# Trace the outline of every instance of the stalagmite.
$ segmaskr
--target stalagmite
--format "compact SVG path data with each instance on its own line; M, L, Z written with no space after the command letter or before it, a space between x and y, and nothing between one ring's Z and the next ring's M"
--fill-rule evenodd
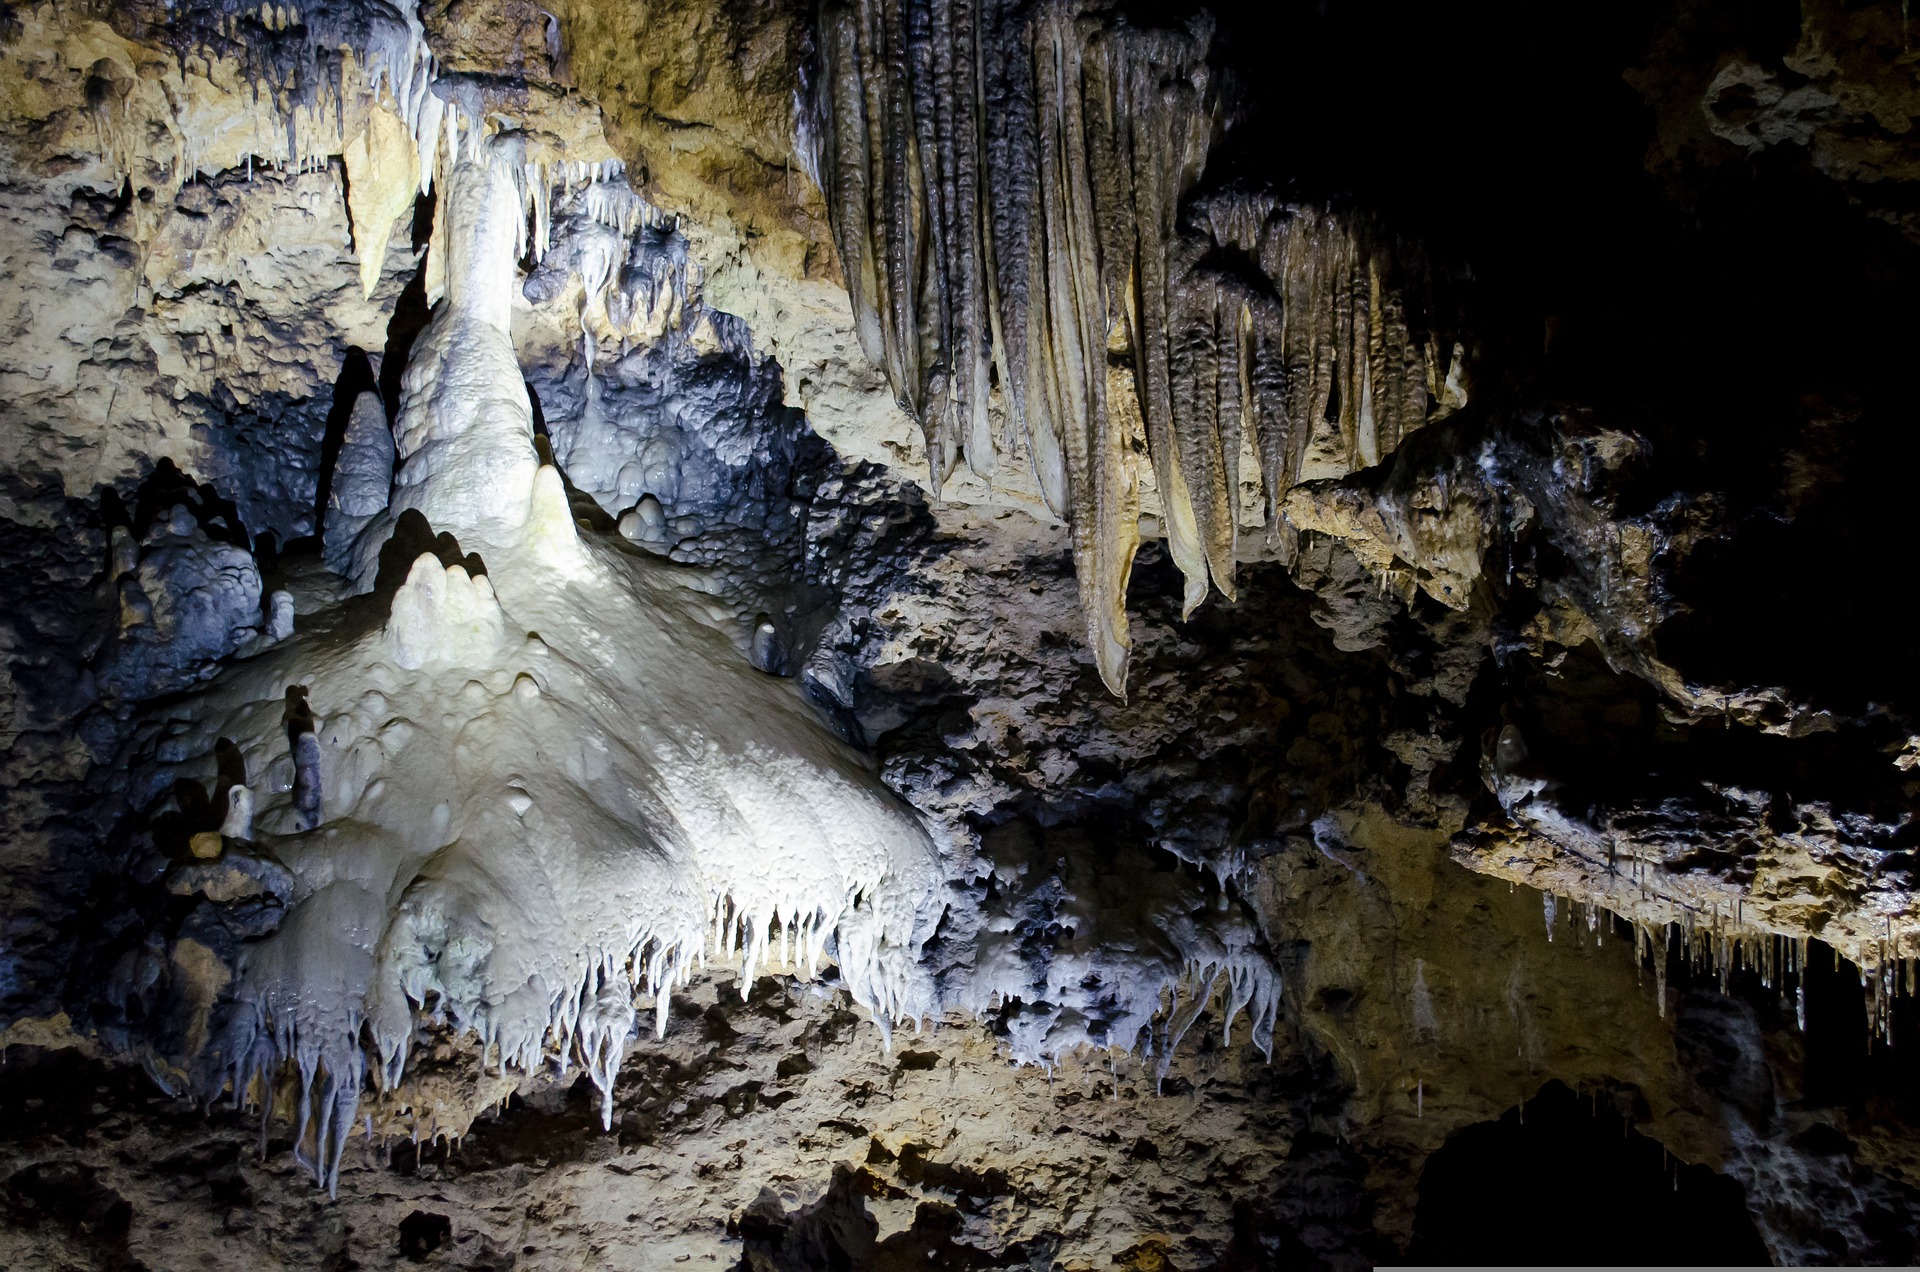
M419 338L402 383L402 406L395 430L397 460L392 510L418 510L436 530L451 532L473 551L508 541L525 519L536 468L528 400L510 335L513 271L490 266L490 262L516 260L524 224L512 169L514 138L509 134L496 142L470 142L456 162L456 179L443 194L448 246L447 299Z
M268 622L263 636L269 641L285 640L293 634L295 625L295 603L292 594L285 590L277 589L269 595Z
M322 528L323 552L329 567L342 574L352 573L356 552L377 552L378 544L356 547L363 533L388 508L395 465L395 444L379 394L369 391L355 399L335 464Z
M320 748L315 732L315 722L305 686L289 686L286 695L285 726L293 761L292 802L300 830L311 830L319 824L322 807L322 784Z
M925 829L860 758L824 731L792 683L754 670L705 603L669 566L578 535L558 472L535 457L531 409L508 327L526 171L516 137L468 138L442 173L447 233L446 291L403 376L393 508L417 513L469 555L452 564L421 551L378 627L320 621L300 638L270 645L166 710L191 723L146 780L168 787L207 752L235 750L231 771L267 774L257 791L230 786L227 827L290 870L295 885L280 928L246 947L198 1076L206 1094L269 1091L286 1064L298 1078L295 1139L318 1181L332 1188L365 1084L402 1089L417 1030L430 1017L515 1071L579 1063L602 1090L603 1116L643 998L664 1030L668 996L709 950L708 915L728 919L714 946L743 939L747 978L772 959L771 924L798 924L809 968L831 956L845 985L885 1030L940 1010L940 993L918 956L942 913L940 858ZM384 492L377 462L363 491L343 483L337 510L362 509ZM353 562L370 574L388 534L360 534ZM361 442L387 432L376 400L362 399Z
M252 836L255 801L251 788L238 784L229 790L227 810L220 831L223 838L238 840L249 840Z

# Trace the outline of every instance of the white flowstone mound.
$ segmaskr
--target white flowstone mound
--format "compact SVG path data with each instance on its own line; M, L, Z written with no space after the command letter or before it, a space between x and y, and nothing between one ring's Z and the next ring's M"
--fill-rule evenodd
M244 945L218 1029L198 1062L201 1089L274 1109L273 1088L289 1064L299 1077L295 1137L320 1182L332 1186L366 1087L416 1102L408 1064L427 1029L477 1039L488 1074L584 1065L611 1121L615 1075L648 1007L664 1032L670 992L706 960L740 960L743 993L762 969L810 976L828 959L883 1033L951 1007L1002 1014L1013 1058L1043 1064L1082 1046L1166 1056L1216 998L1229 1032L1244 1009L1256 1044L1269 1047L1280 985L1254 928L1195 878L1112 864L1093 852L1046 863L1035 851L992 859L1004 899L976 914L963 904L942 959L923 958L967 864L943 858L918 816L819 723L792 681L763 674L734 645L737 620L696 576L659 560L659 502L642 500L615 535L580 536L558 470L537 460L530 403L509 330L512 280L527 245L528 164L512 134L489 136L475 113L437 159L445 209L434 244L445 295L415 345L392 430L371 394L353 410L328 511L326 557L361 592L371 591L408 511L440 538L412 561L381 617L372 603L277 605L270 641L154 721L162 739L137 784L154 793L206 772L224 738L243 761L220 838L282 882L286 917L271 934ZM415 1129L457 1130L478 1109L414 1106ZM145 563L130 540L115 557ZM533 201L536 243L547 217ZM636 213L610 208L632 233ZM754 646L764 670L780 660Z
M664 1030L668 994L703 958L744 956L743 989L761 967L812 970L831 952L850 991L887 1027L934 1012L937 996L917 957L940 917L940 859L917 817L815 721L793 684L754 671L721 629L726 616L650 556L577 536L557 472L535 461L529 405L505 324L519 199L503 158L486 146L462 156L448 184L456 235L447 292L405 376L395 500L484 555L484 575L420 555L380 626L324 614L171 711L179 723L166 751L185 775L229 738L245 758L253 841L296 879L284 925L244 951L232 1008L203 1080L241 1100L292 1060L301 1078L299 1141L312 1125L315 1176L332 1184L366 1077L389 1089L402 1081L417 1027L430 1020L479 1037L490 1068L583 1063L607 1097L642 1005Z

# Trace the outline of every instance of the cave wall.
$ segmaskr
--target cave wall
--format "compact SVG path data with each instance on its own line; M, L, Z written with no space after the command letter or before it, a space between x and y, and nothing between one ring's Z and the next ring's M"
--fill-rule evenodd
M1499 155L1461 155L1457 187L1535 227L1520 245L1461 236L1476 203L1433 214L1355 161L1353 204L1433 243L1405 253L1459 284L1475 376L1448 398L1450 335L1419 360L1420 423L1363 449L1353 400L1300 417L1262 487L1221 476L1222 536L1181 540L1162 498L1179 423L1108 448L1142 485L1145 521L1049 495L1025 442L972 467L905 357L946 358L952 332L866 338L844 263L862 248L817 160L833 130L816 93L846 71L806 11L692 1L624 6L427 5L416 17L439 76L534 139L553 233L514 278L513 346L580 530L690 571L741 661L796 680L823 729L860 748L945 841L949 918L925 960L945 1015L886 1051L849 989L706 971L671 1000L664 1042L636 1044L607 1095L549 1073L469 1087L457 1038L418 1051L412 1096L448 1119L417 1145L393 1121L341 1153L337 1202L309 1191L282 1120L256 1159L254 1114L203 1114L126 1066L175 1080L256 932L141 833L154 808L128 802L127 739L264 647L277 591L325 611L346 591L303 554L353 396L371 388L391 415L414 334L443 283L429 244L443 205L419 196L398 114L308 101L235 49L142 8L8 10L0 53L5 105L4 478L5 1001L19 1115L4 1140L7 1256L16 1266L166 1266L182 1249L273 1266L384 1264L450 1214L447 1260L475 1268L712 1256L773 1268L935 1256L955 1266L1358 1266L1407 1249L1425 1163L1449 1138L1562 1082L1692 1162L1730 1176L1777 1261L1908 1260L1916 1176L1896 1060L1833 1079L1830 1036L1883 1056L1911 1009L1909 632L1882 577L1899 529L1904 319L1879 320L1864 301L1912 278L1897 17L1891 4L1740 20L1695 5L1628 15L1597 53L1636 129L1589 210L1527 212ZM1226 93L1217 158L1170 195L1206 230L1180 251L1262 255L1249 207L1283 263L1232 275L1239 289L1298 277L1275 229L1330 203L1327 155L1444 75L1416 73L1305 152L1283 200L1249 137L1287 110L1236 85L1238 49L1349 49L1355 15L1255 17L1226 5L1202 61ZM1085 364L1113 403L1141 390L1123 303L1092 307ZM1610 290L1540 245L1631 208ZM1089 1051L1135 1015L1096 988L1100 979L1155 987L1145 1050ZM1753 264L1797 216L1818 227L1777 272ZM1017 411L996 371L985 439L997 449ZM1234 964L1226 994L1198 993L1196 949ZM1447 148L1418 146L1401 181L1416 186ZM937 282L917 298L964 311ZM155 1012L126 1010L129 977Z

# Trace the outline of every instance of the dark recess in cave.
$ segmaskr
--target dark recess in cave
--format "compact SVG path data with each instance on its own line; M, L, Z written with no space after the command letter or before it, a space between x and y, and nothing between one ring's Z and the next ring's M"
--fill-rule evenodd
M382 357L378 386L390 423L398 417L401 394L401 379L406 367L414 341L427 324L432 310L427 303L425 281L426 263L423 257L420 268L402 291L387 329L387 340Z
M332 401L326 418L314 511L315 539L323 536L328 502L331 491L333 475L354 405L361 393L369 391L380 392L380 386L365 351L355 347L349 350L335 383Z
M1852 1117L1883 1121L1896 1118L1909 1125L1920 1122L1920 1000L1909 994L1897 994L1891 1005L1886 1035L1877 1035L1869 1029L1870 991L1862 985L1858 969L1838 958L1825 944L1813 942L1805 975L1806 1009L1804 1099L1811 1105L1845 1108Z
M424 1262L428 1255L451 1241L452 1228L449 1216L415 1209L399 1223L399 1249L401 1254L412 1262Z
M1678 49L1709 62L1722 50L1777 62L1799 39L1800 6L1777 1L1684 10L1642 0L1598 8L1495 3L1462 8L1396 5L1379 0L1219 1L1215 56L1235 107L1198 190L1277 181L1292 197L1352 202L1426 242L1438 269L1456 276L1477 342L1481 408L1576 400L1648 435L1660 490L1720 491L1739 532L1730 543L1703 545L1678 572L1677 611L1656 636L1662 654L1695 682L1782 685L1840 713L1913 703L1920 639L1884 569L1886 545L1905 539L1902 480L1920 461L1906 378L1920 339L1920 312L1889 300L1920 290L1920 257L1896 227L1866 214L1797 147L1655 175L1655 112L1628 77ZM1125 9L1140 24L1168 23L1197 6L1142 3ZM1810 491L1788 493L1813 473Z
M1516 1266L1570 1263L1625 1266L1668 1265L1766 1266L1772 1262L1746 1209L1744 1190L1737 1182L1702 1166L1674 1162L1657 1142L1632 1129L1607 1098L1591 1099L1553 1081L1531 1100L1499 1119L1460 1130L1429 1159L1422 1175L1409 1261L1422 1264Z
M155 522L165 517L175 506L188 506L201 529L214 540L247 547L251 540L232 500L225 498L212 485L196 481L181 471L171 458L163 458L142 481L133 494L131 511L114 491L102 500L103 524L127 524L136 538L144 537Z

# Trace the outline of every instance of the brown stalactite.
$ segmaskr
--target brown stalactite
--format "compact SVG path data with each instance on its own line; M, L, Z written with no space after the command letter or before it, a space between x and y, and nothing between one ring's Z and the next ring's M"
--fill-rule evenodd
M936 488L943 486L952 469L958 442L953 434L946 358L951 292L947 267L950 245L945 197L952 176L938 121L944 106L951 101L951 85L942 81L940 69L951 62L951 36L945 21L936 21L935 12L946 13L951 0L895 0L904 11L905 60L908 70L913 147L908 173L918 193L919 212L908 219L919 283L912 329L919 348L916 359L920 380L914 406L923 428Z
M1182 283L1170 298L1168 342L1172 411L1166 431L1177 451L1201 551L1216 584L1231 597L1230 577L1221 565L1222 556L1231 557L1232 512L1223 483L1217 417L1218 354L1215 340L1215 299L1191 273L1191 262L1181 261ZM1191 255L1192 246L1182 244L1180 256ZM1202 573L1198 580L1204 596L1206 576Z
M1032 60L1023 0L983 0L977 37L980 59L984 191L981 199L990 325L1001 370L1004 405L996 445L1010 454L1021 440L1028 446L1041 492L1056 515L1066 513L1064 477L1054 439L1029 426L1029 395L1034 373L1031 281L1038 272L1035 264L1038 186Z
M1280 513L1281 500L1297 474L1300 452L1293 442L1296 434L1288 408L1288 395L1293 373L1286 356L1284 308L1268 296L1249 298L1249 331L1244 352L1247 393L1245 410L1251 428L1262 488L1262 503L1268 546L1281 549L1284 558L1291 560L1291 541L1284 535L1285 525Z
M898 0L885 0L879 7L880 62L885 72L877 83L883 104L878 135L885 163L882 256L885 262L888 371L896 391L909 410L918 416L924 406L924 384L920 372L916 295L918 283L917 241L925 205L915 159L917 144L911 115L905 30ZM936 483L945 476L936 466Z
M886 356L877 304L880 291L873 241L869 149L870 125L862 66L861 41L857 15L844 8L822 15L822 41L831 49L826 60L833 71L827 85L834 117L843 124L827 133L829 164L826 175L833 204L831 218L855 323L855 330L864 354L877 365L884 365Z
M1238 496L1240 484L1240 459L1243 442L1252 432L1251 313L1247 301L1234 290L1224 290L1218 302L1217 328L1221 351L1218 380L1220 450L1226 506L1226 525L1231 537L1225 559L1227 586L1223 591L1232 597L1233 569L1238 543Z
M1350 464L1358 452L1358 389L1355 350L1355 293L1350 245L1346 236L1335 229L1327 246L1329 256L1331 337L1334 383L1330 404L1336 415L1340 444L1345 458Z
M1135 436L1144 436L1169 554L1186 579L1185 613L1204 601L1210 582L1231 601L1240 536L1240 454L1244 438L1257 457L1268 548L1291 560L1294 537L1281 512L1311 453L1318 476L1377 464L1426 420L1452 362L1437 331L1412 332L1408 313L1429 314L1424 268L1360 217L1244 192L1197 193L1221 117L1207 61L1213 34L1208 18L1156 30L1089 13L1081 0L847 0L822 14L829 201L862 347L885 368L899 400L924 429L934 489L941 489L963 451L974 474L989 479L1024 446L1044 501L1070 522L1090 645L1107 685L1123 694L1128 650L1124 593L1138 539L1140 484Z
M1164 104L1151 64L1144 58L1137 63L1120 62L1116 79L1123 114L1129 120L1136 228L1135 371L1148 447L1154 470L1170 554L1187 581L1183 613L1189 614L1206 596L1205 552L1175 431L1170 362L1171 255L1176 210L1165 186L1175 164Z
M1113 443L1107 398L1105 305L1088 165L1086 120L1082 110L1083 49L1066 14L1056 9L1044 15L1035 39L1036 81L1053 93L1041 98L1039 109L1047 325L1053 337L1043 359L1051 371L1054 433L1062 439L1074 557L1088 638L1104 681L1117 693L1124 693L1128 637L1123 597L1114 605L1110 589L1125 582L1137 542L1137 500L1132 533L1119 526L1129 484L1122 469L1128 460Z

